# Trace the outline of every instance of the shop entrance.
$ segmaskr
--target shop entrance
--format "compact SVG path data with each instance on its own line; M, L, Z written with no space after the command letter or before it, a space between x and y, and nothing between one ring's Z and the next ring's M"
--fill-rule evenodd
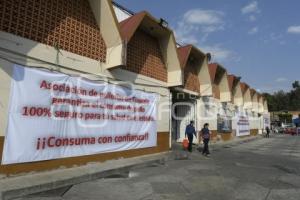
M178 142L182 142L182 141L185 137L185 132L186 126L191 122L189 121L194 121L196 131L197 129L197 123L196 102L196 97L194 96L190 96L190 94L179 92L175 92L176 91L172 92L172 94L173 99L172 100L172 140ZM195 138L194 139L195 144L197 140L196 138Z

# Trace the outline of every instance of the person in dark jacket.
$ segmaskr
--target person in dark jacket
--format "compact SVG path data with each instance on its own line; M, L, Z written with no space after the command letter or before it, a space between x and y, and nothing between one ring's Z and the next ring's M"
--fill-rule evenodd
M207 123L205 123L204 126L201 131L202 136L203 140L204 146L202 153L202 155L208 156L210 154L209 150L209 146L208 146L210 139L210 135L209 124Z
M192 148L193 138L194 134L197 139L196 131L194 125L194 121L190 121L190 124L186 126L185 135L185 137L187 137L189 141L188 151L191 152L192 152Z
M269 136L270 132L270 129L267 125L266 129L267 135L266 133L266 138L267 138L271 137Z

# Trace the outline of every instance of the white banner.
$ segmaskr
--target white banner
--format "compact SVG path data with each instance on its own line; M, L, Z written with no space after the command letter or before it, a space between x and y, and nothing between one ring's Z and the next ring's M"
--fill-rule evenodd
M110 152L122 151L132 149L152 147L157 145L157 107L158 95L131 89L127 87L119 86L102 82L90 81L86 79L78 77L72 77L64 74L18 66L14 66L8 118L8 125L6 134L3 155L2 164L20 163L54 159Z
M264 128L265 130L267 126L268 127L271 128L270 124L271 126L270 113L266 113L264 114L263 115L264 124Z
M238 117L236 129L236 136L245 136L250 135L250 125L248 116L244 115L245 114L240 114Z

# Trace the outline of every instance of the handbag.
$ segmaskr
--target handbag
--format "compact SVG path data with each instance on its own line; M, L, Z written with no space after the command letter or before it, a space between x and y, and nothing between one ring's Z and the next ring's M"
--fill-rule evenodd
M188 149L189 143L188 139L185 138L185 140L184 138L182 143L183 149L186 149L184 150Z

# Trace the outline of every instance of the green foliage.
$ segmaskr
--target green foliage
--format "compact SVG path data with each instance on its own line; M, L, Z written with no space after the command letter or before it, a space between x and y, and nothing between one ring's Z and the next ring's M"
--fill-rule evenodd
M288 92L282 91L275 92L274 94L265 93L263 94L266 99L267 99L269 107L269 111L273 112L280 111L289 111L287 110L294 111L300 111L300 85L299 81L295 81L292 85L292 90Z
M293 89L297 89L300 88L300 86L299 81L296 81L292 84L293 88Z
M278 115L279 119L281 122L292 123L292 114L288 113L281 113L279 114Z

